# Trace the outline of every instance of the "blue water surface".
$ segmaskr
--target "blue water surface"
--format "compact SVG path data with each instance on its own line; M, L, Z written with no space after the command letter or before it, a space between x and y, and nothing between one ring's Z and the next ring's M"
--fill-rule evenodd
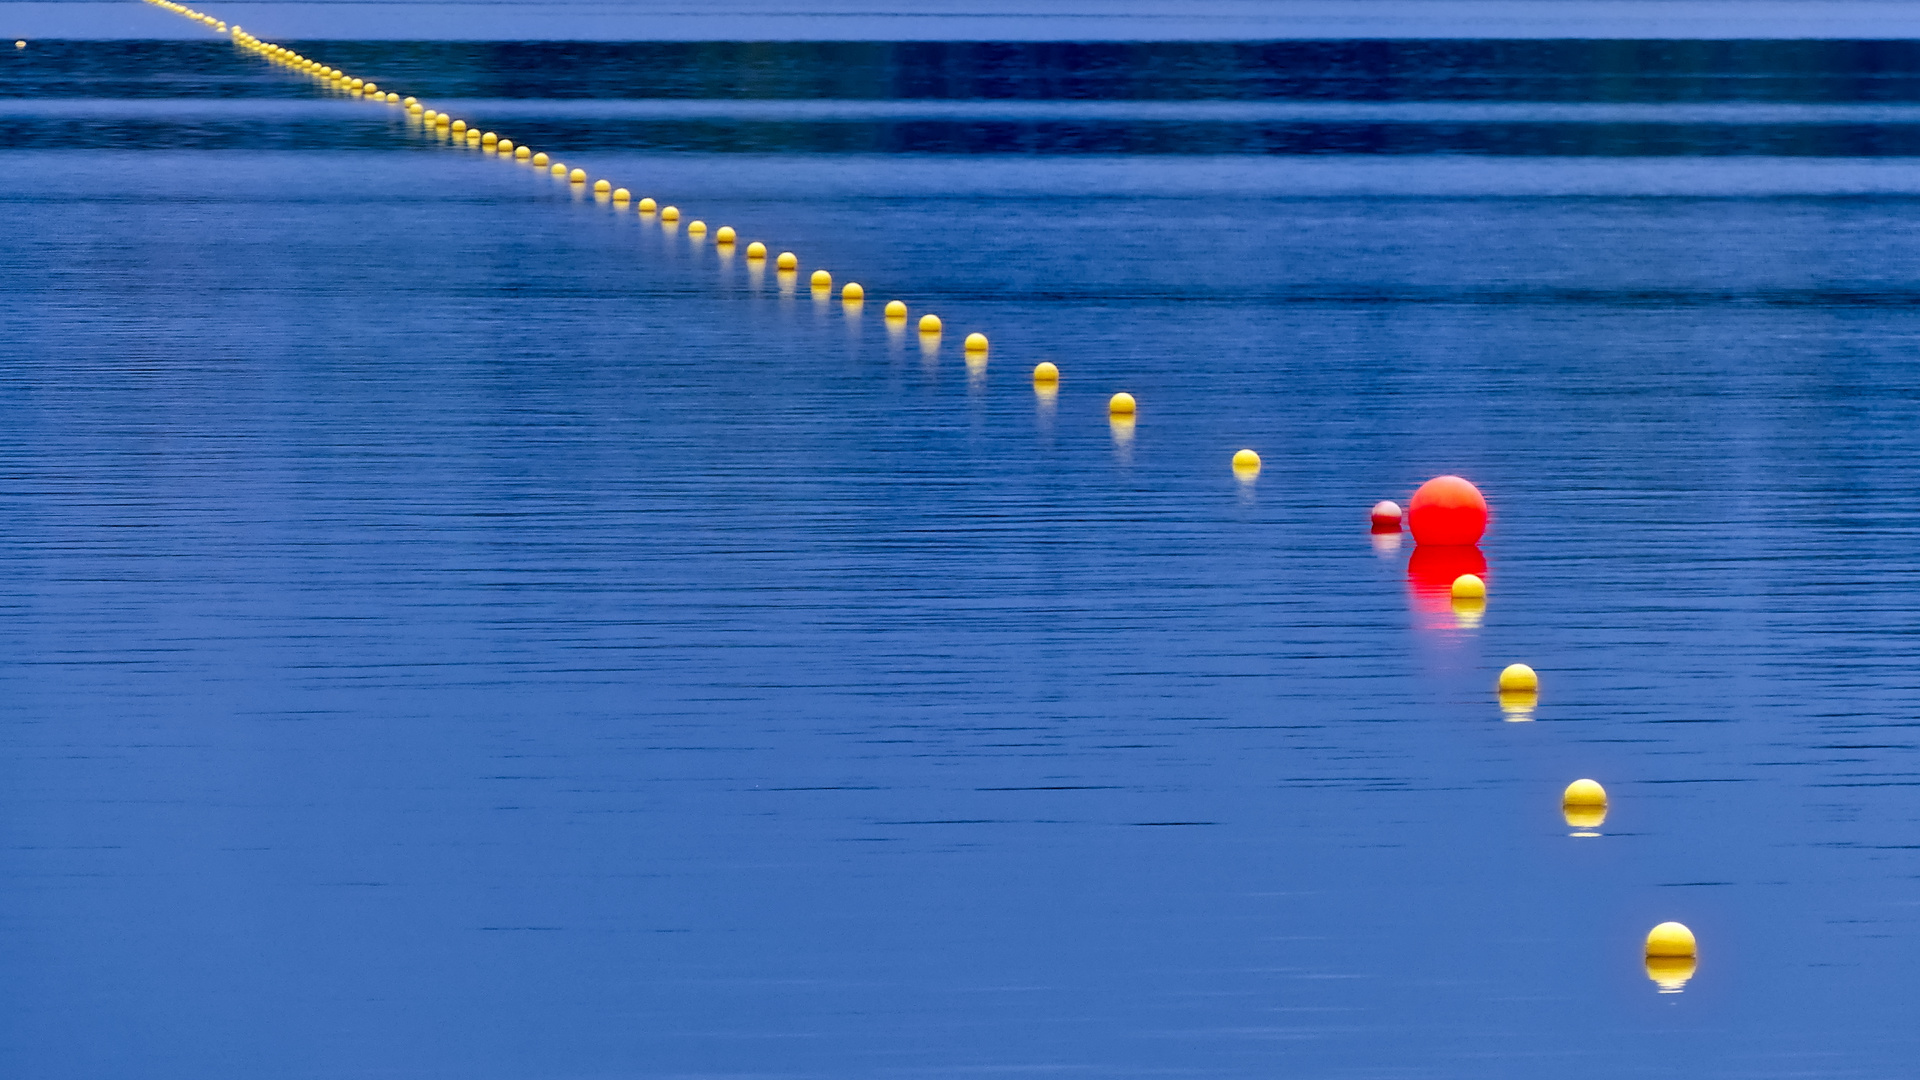
M1917 794L1920 172L1902 151L1917 66L1862 80L1830 50L1673 55L1672 79L1622 93L1513 93L1565 53L1441 55L1481 91L1186 93L1054 95L1016 50L1012 96L666 89L558 106L526 72L458 66L436 47L355 46L482 98L434 102L684 212L675 230L533 170L435 140L389 108L333 96L225 46L65 45L14 61L0 180L0 971L0 1072L46 1078L1195 1076L1200 1077L1891 1077L1911 1074L1920 858ZM1473 477L1494 505L1483 619L1416 590L1405 546L1368 535L1366 509L1447 471ZM1641 967L1641 937L1666 918L1698 932L1700 968L1681 993L1662 993ZM800 254L797 283L688 237L692 218ZM1605 783L1614 805L1598 836L1570 836L1558 793L1579 776ZM1518 660L1542 672L1539 707L1519 722L1494 699L1495 673ZM877 86L830 50L790 54L774 71ZM879 317L891 297L947 320L936 345ZM816 266L868 288L859 312L807 288ZM1335 146L1253 138L1272 123L1331 123ZM1057 396L1037 394L1027 374L1043 358L1063 371ZM1141 403L1131 429L1105 414L1120 389ZM1227 467L1242 446L1265 458L1251 484ZM616 49L591 86L633 74ZM958 347L976 329L993 340L983 363ZM1217 112L1196 135L1174 103Z

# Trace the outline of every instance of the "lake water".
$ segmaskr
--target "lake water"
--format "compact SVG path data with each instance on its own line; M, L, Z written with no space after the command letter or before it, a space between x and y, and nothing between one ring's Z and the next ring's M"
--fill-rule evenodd
M39 1078L1191 1076L1195 1077L1910 1076L1920 932L1920 364L1920 48L1904 44L1513 42L1148 45L291 44L543 150L868 288L860 314L525 167L439 143L387 108L337 97L218 42L39 42L0 59L0 555L0 1065ZM1447 471L1476 479L1494 505L1485 617L1456 613L1365 527L1367 508ZM1648 980L1640 940L1667 918L1700 935L1699 972L1676 994ZM1613 796L1599 835L1570 836L1558 793L1587 776ZM1542 672L1538 709L1515 723L1492 689L1510 661ZM893 296L947 320L934 349L879 317ZM1027 373L1044 358L1063 370L1057 397L1037 395ZM1105 415L1116 390L1141 402L1131 430ZM1227 468L1242 446L1266 459L1251 485ZM993 338L984 364L958 349L970 330Z

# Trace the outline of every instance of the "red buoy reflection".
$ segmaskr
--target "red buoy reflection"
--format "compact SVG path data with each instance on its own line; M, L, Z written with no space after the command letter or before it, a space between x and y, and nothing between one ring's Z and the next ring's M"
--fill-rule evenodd
M1423 545L1415 547L1408 564L1408 580L1415 610L1422 613L1440 615L1451 615L1451 587L1455 579L1464 574L1474 574L1486 579L1488 571L1487 559L1477 545Z

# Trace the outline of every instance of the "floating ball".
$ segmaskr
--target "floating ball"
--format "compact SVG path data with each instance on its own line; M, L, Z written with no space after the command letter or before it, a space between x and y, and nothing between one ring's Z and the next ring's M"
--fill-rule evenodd
M1645 946L1645 956L1649 958L1692 958L1697 955L1696 940L1692 931L1683 924L1670 921L1659 924L1648 933Z
M637 211L644 214L653 213L656 209L656 201L650 197L644 197L636 204Z
M908 313L907 305L902 301L896 299L888 302L884 309L885 318L904 320Z
M1596 828L1604 822L1607 812L1608 797L1601 785L1591 779L1581 779L1575 781L1564 790L1562 804L1563 815L1568 824L1576 828L1589 829Z
M545 167L550 161L548 155L544 152L539 152L532 155L532 165Z
M864 289L858 282L849 282L842 289L842 300L850 303L864 301Z
M568 175L569 181L572 183L584 184L587 179L587 175L583 169L579 168L573 168Z
M1606 806L1608 801L1604 788L1598 783L1590 779L1580 779L1571 783L1563 792L1563 806Z
M935 335L942 331L942 322L937 315L929 313L922 316L917 325L921 334Z
M622 204L628 203L631 199L631 195L629 190L625 188L617 188L612 193L612 198L615 203Z
M386 100L390 103L398 103L401 97L395 92L389 92L386 96Z
M530 159L530 150L525 146L515 147L514 156L517 161Z
M568 171L566 166L562 163L555 162L550 168L550 175L557 177L565 177Z
M734 244L736 240L736 231L730 226L723 225L716 231L715 236L716 243L724 245Z
M611 185L609 181L603 178L595 181L593 185L593 190L598 194L610 194L611 190ZM576 181L580 180L584 180L584 174L578 170L575 170Z
M454 120L451 124L451 129L454 134L463 134L466 130L468 126L464 120Z
M690 235L703 235L707 232L707 227L704 221L696 220L689 223L687 230Z
M1498 681L1498 690L1504 692L1538 693L1539 680L1535 671L1526 664L1516 663L1507 666L1500 674Z
M482 144L491 146L497 145L499 141L497 134L493 132L485 132L482 137Z
M817 269L810 276L810 284L813 289L826 290L831 288L832 280L831 274L823 269Z
M497 141L495 145L495 150L499 153L503 155L511 154L515 149L514 143L509 139L502 138Z
M1414 495L1407 512L1408 524L1417 543L1444 546L1472 545L1480 540L1487 526L1488 508L1485 499L1474 485L1460 477L1448 475L1434 478L1422 485Z
M1034 382L1038 384L1050 384L1059 382L1059 370L1053 362L1043 361L1035 366L1032 377Z
M418 104L417 99L411 96L409 96L403 100L408 106L412 106Z
M1126 392L1119 392L1112 396L1109 403L1109 415L1131 417L1136 413L1137 405L1133 396Z
M766 248L763 243L756 241L749 244L746 251L747 257L751 260L764 260L766 256Z
M1375 504L1371 511L1370 518L1373 531L1383 533L1400 531L1402 520L1402 510L1396 503L1389 501L1382 501Z
M1450 589L1451 598L1455 600L1485 600L1487 593L1485 582L1479 575L1469 573L1460 575L1452 583Z
M776 265L778 270L793 270L797 268L797 257L793 252L781 252L776 259Z
M964 342L964 347L967 352L986 352L989 347L988 340L984 334L976 332L968 334Z
M661 208L659 216L663 222L671 222L676 221L680 218L680 213L676 207L671 205Z
M1241 449L1234 454L1232 460L1232 468L1237 474L1258 473L1262 464L1260 456L1251 449Z

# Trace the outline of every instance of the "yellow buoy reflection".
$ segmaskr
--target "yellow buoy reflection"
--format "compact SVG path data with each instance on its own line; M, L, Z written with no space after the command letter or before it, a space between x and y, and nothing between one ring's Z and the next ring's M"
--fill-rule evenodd
M1697 971L1697 959L1693 957L1674 957L1650 956L1645 959L1646 974L1658 987L1660 993L1679 993Z
M1533 719L1533 714L1538 702L1538 692L1529 690L1501 690L1498 695L1500 707L1507 721L1528 721Z
M1482 624L1487 605L1485 597L1468 597L1454 596L1450 602L1457 626L1461 628L1475 628Z

